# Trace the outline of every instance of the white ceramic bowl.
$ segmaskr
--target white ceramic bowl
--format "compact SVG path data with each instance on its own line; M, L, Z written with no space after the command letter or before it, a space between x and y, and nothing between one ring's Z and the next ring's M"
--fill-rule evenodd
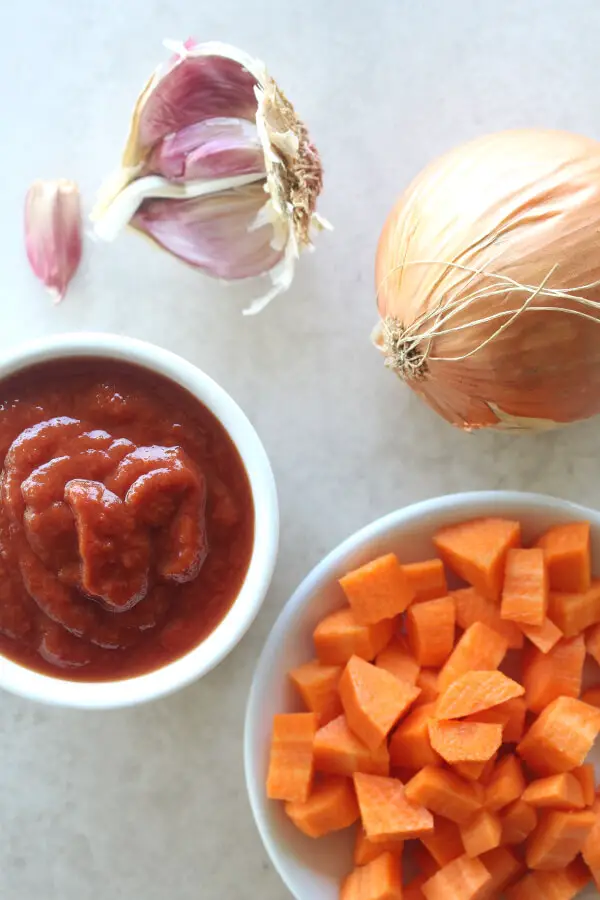
M440 497L398 510L374 522L351 536L317 565L301 584L283 609L267 640L255 671L246 713L244 755L246 782L253 814L265 847L277 871L296 900L338 900L340 879L350 871L354 830L339 833L317 841L306 837L294 827L283 811L283 804L266 800L265 788L272 722L274 713L299 711L301 707L287 679L288 670L314 657L312 633L320 618L345 603L336 578L383 553L395 551L403 563L430 557L436 554L430 536L441 527L462 520L490 514L515 518L522 522L525 541L531 539L553 524L585 519L592 523L592 543L597 577L600 573L600 513L543 495L513 492L475 492ZM589 887L580 897L584 899L599 896Z
M266 452L252 425L234 400L206 374L179 356L153 345L125 337L108 334L80 333L48 337L20 347L0 357L0 380L34 364L62 358L99 357L133 363L164 376L185 388L202 402L220 421L236 446L244 464L250 482L255 512L254 529L256 537L246 578L232 607L218 626L201 644L179 659L151 673L115 682L75 682L42 675L19 665L0 655L0 687L34 700L66 706L93 709L116 708L145 702L170 693L194 681L214 668L235 646L251 625L262 603L270 583L277 555L279 528L278 506L275 482Z

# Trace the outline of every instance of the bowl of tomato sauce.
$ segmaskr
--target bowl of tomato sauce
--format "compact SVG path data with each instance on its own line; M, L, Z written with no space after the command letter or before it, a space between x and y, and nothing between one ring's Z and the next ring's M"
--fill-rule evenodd
M141 703L175 691L210 671L232 650L253 622L270 584L277 554L279 525L276 487L267 454L251 423L229 394L193 364L157 346L120 336L105 334L70 334L44 338L7 353L0 361L0 687L34 700L79 708L104 709Z

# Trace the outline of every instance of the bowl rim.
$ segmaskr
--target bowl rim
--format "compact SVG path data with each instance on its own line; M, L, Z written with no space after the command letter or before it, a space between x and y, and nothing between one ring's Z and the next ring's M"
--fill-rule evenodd
M239 453L247 473L253 498L255 538L247 573L236 599L222 621L200 644L183 656L152 672L117 681L72 681L43 674L27 668L0 654L0 687L20 696L49 704L82 709L110 709L139 704L165 696L191 683L209 672L231 652L252 624L263 602L272 578L277 556L279 537L279 515L276 485L270 462L261 440L246 415L227 391L196 365L170 351L148 342L120 335L102 332L76 332L43 337L21 344L0 356L0 380L36 364L59 359L95 357L127 362L150 370L184 387L211 411L224 427Z
M507 490L483 490L452 493L426 499L395 510L369 523L347 537L314 566L296 588L281 610L262 647L254 671L246 704L243 751L246 788L253 817L268 857L288 890L298 900L307 900L298 895L283 863L284 857L263 813L264 787L255 776L258 768L254 745L254 724L259 718L258 714L261 704L261 687L272 667L273 659L285 639L291 624L307 600L327 582L328 574L338 566L342 560L363 544L382 536L389 530L402 522L420 518L433 512L437 514L457 508L488 504L495 515L502 515L503 510L518 504L524 507L544 507L550 511L570 512L582 518L600 520L600 512L576 503L542 493Z

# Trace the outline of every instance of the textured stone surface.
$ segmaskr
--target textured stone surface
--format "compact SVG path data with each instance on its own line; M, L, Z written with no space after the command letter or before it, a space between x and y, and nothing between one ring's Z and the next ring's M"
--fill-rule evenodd
M0 351L27 337L74 329L112 330L161 343L203 367L235 396L255 423L270 453L279 486L282 516L281 554L272 589L257 623L237 651L207 678L176 696L137 710L94 715L41 707L0 694L0 893L5 900L104 900L108 895L118 900L284 900L286 892L265 858L247 806L242 769L243 710L255 659L278 610L307 570L351 531L395 507L444 492L486 487L540 490L598 505L598 422L582 425L565 432L519 439L491 434L468 438L438 420L386 371L367 340L375 315L372 262L379 229L395 195L426 161L454 144L488 130L533 124L569 128L600 136L597 39L600 7L595 0L505 0L501 3L466 0L306 0L301 4L235 0L196 4L183 0L31 0L4 4L0 84L3 177L0 219ZM326 165L326 190L320 209L337 227L303 263L292 291L255 320L240 317L250 288L226 290L152 250L133 234L113 246L87 244L85 263L64 304L54 309L26 266L22 244L22 199L32 178L66 175L79 179L89 207L96 185L116 161L134 97L161 54L161 38L191 35L228 40L264 57L311 127Z

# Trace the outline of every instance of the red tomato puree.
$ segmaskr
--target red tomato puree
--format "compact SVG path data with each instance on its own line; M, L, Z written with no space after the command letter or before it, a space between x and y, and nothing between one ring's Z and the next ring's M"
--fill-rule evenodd
M0 651L17 662L44 673L80 680L105 680L130 677L156 669L194 648L217 626L231 606L245 577L252 551L254 511L250 487L242 461L226 431L209 410L183 388L144 369L108 360L74 359L35 366L0 383Z

